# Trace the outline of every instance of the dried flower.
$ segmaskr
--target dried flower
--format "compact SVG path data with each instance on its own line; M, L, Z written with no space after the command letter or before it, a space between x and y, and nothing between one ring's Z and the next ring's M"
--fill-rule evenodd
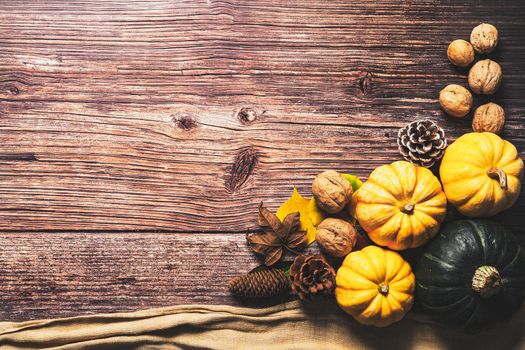
M259 225L265 232L261 234L251 234L246 237L254 252L261 254L265 257L264 261L265 265L270 266L278 262L282 257L284 248L291 251L296 248L303 248L306 244L306 231L299 231L300 220L300 216L299 212L288 214L282 222L281 222L277 216L264 207L261 202L259 209Z

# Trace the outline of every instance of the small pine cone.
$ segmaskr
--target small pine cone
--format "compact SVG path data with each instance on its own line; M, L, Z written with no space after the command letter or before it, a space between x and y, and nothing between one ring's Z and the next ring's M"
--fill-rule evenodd
M429 168L433 166L443 156L447 143L443 129L438 126L433 122L429 120L418 120L408 124L406 127L400 129L398 133L398 138L397 142L400 153L403 155L404 159L417 165Z
M332 294L335 288L335 271L325 260L321 255L312 256L298 255L295 259L290 269L290 276L292 283L292 288L298 295L301 300L311 300L313 295L317 295L328 296Z
M269 269L267 270L257 271L233 278L229 283L229 289L232 294L238 297L245 298L263 298L270 297L282 294L286 292L290 289L289 279L283 271L279 269Z

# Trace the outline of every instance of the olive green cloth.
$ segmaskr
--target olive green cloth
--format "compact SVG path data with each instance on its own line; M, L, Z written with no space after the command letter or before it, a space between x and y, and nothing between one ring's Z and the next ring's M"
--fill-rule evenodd
M401 322L386 328L366 327L358 324L339 310L333 301L305 305L294 302L262 309L244 308L218 305L210 306L195 305L170 307L129 313L95 315L52 320L31 321L19 323L5 322L0 324L0 349L222 349L299 349L303 350L376 349L525 349L524 331L525 327L525 315L523 309L508 325L492 331L475 335L467 335L441 328L421 316L410 314Z

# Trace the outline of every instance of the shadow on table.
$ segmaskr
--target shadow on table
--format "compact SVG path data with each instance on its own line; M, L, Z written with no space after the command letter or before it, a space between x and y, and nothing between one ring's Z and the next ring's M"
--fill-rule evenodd
M523 343L525 324L525 307L508 323L492 330L473 334L465 333L439 325L426 316L416 310L411 311L402 321L384 328L380 328L365 326L358 323L339 309L333 300L328 300L324 303L303 304L304 310L318 323L321 319L326 327L332 327L335 320L341 324L341 332L350 332L353 337L358 338L366 349L389 350L401 350L418 348L425 349L440 349L463 350L472 349L495 350L504 350L520 349Z

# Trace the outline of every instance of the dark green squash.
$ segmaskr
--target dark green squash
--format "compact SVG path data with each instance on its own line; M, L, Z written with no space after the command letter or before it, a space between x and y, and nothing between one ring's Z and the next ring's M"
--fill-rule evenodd
M449 223L428 246L416 268L416 299L424 310L446 324L472 331L482 330L506 321L516 312L524 301L525 281L525 255L516 238L509 230L495 222L484 220L460 220Z

